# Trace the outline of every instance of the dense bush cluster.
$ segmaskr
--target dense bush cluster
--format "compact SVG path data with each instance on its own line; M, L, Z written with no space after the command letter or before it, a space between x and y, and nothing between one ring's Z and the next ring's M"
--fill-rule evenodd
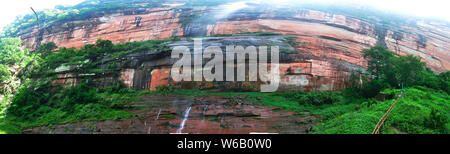
M122 109L131 103L138 94L131 90L123 90L125 87L117 87L97 88L84 82L74 87L68 88L56 87L58 88L52 88L49 84L33 82L28 82L25 87L21 89L15 99L13 104L9 110L14 121L19 123L22 127L45 125L56 123L75 122L79 121L107 119L126 118L130 116L128 113L117 111ZM119 92L112 89L121 89Z
M298 101L301 103L304 103L314 105L318 105L331 104L339 102L341 99L341 95L338 93L334 92L330 92L326 91L327 92L315 92L307 93L301 97L300 97Z
M405 88L405 98L399 99L385 126L383 133L408 133L412 134L431 133L450 133L450 101L449 93L450 83L449 76L450 72L444 72L438 75L434 74L429 68L425 67L425 63L421 62L421 58L410 55L404 56L395 56L393 52L387 50L381 47L374 47L364 52L364 56L368 59L368 74L361 76L353 74L349 81L349 87L342 91L346 99L363 99L362 103L358 103L353 100L350 104L327 108L320 113L328 118L325 123L317 127L317 133L370 133L377 121L386 111L395 100L396 96L402 92L401 88ZM372 99L379 95L389 96L387 101L382 102ZM340 110L340 115L333 114L337 109ZM355 108L345 108L349 105ZM332 116L326 116L331 113Z
M175 40L177 38L173 38L169 40L152 40L137 42L131 42L115 44L108 40L104 40L98 39L95 44L89 44L80 49L70 48L59 48L57 52L53 53L57 47L53 42L42 44L39 49L41 56L39 59L41 66L35 69L34 77L42 77L43 73L48 74L54 73L58 67L66 66L75 74L90 73L98 73L98 71L108 71L107 69L101 70L96 69L98 65L102 64L102 58L113 58L112 64L116 62L122 62L126 54L148 52L154 52L158 51L163 52L170 51L170 49L165 43L171 40Z
M348 82L348 88L338 92L291 92L276 95L298 103L298 107L287 101L283 101L280 103L266 103L272 105L283 107L293 110L298 110L298 108L311 111L315 114L321 115L322 124L316 127L314 133L323 133L336 134L334 133L366 134L371 133L379 119L387 110L404 88L406 97L398 100L398 105L396 105L384 127L381 133L396 134L400 133L419 134L432 134L436 133L443 134L450 133L450 97L449 93L450 83L450 72L444 72L437 75L433 73L430 69L426 67L419 57L409 55L405 56L397 56L392 52L380 47L374 47L364 52L364 56L368 59L368 74L352 74ZM283 104L290 104L289 106L281 105Z
M312 92L308 93L304 92L269 93L249 92L225 92L213 93L197 90L188 90L186 91L177 91L172 92L179 95L194 96L210 95L233 96L240 96L245 95L247 99L251 100L258 104L276 108L273 110L284 110L297 112L299 116L310 116L319 115L320 118L314 122L320 124L315 126L312 133L321 134L370 134L379 120L396 99L388 99L384 101L380 101L373 98L368 99L358 96L350 95L346 90L333 92ZM421 86L406 89L406 98L398 100L397 104L392 111L381 132L383 134L400 134L404 133L413 134L446 134L450 133L450 95L441 90L437 90ZM400 93L402 89L387 89L380 92L387 95L396 95ZM321 103L321 101L327 102L332 104Z
M313 105L318 106L328 104L333 104L338 102L342 100L342 96L340 92L325 91L321 92L302 92L298 91L296 92L292 92L280 94L283 96L297 102L302 105Z
M18 91L16 96L9 111L8 121L12 122L20 128L53 124L93 120L102 120L120 118L128 118L129 114L120 110L130 106L130 105L136 97L147 92L145 91L138 92L132 89L126 88L118 81L118 86L104 87L98 87L92 84L92 77L80 78L83 82L76 86L68 88L63 88L62 85L56 87L52 84L57 70L63 67L67 67L71 74L96 73L110 69L100 69L99 66L103 58L109 58L113 59L112 63L119 62L123 62L126 54L148 52L165 52L170 50L166 43L178 39L176 38L166 40L152 40L137 42L130 42L118 44L113 44L111 41L98 39L95 44L89 44L80 49L70 48L59 48L52 42L43 44L39 47L38 52L31 76L32 80L28 80L24 86ZM21 59L17 58L13 63L21 63L25 66L31 57L22 50L14 50L21 46L21 42L15 43L8 40L2 42L1 47L5 47L6 42L14 52L3 50L1 52L18 55L24 54ZM11 73L8 69L7 65L0 64L0 78L2 82L11 78ZM164 93L168 93L171 89L161 88L157 92ZM4 109L5 97L2 101L0 111ZM21 71L17 72L20 78L25 72ZM12 57L6 54L2 57ZM120 69L115 66L114 69Z
M416 134L446 134L450 133L450 117L449 113L450 109L450 96L445 92L424 87L418 87L414 88L406 88L406 99L399 99L388 119L382 131L383 134L397 134L401 133ZM336 134L334 133L345 134L367 134L371 133L380 118L395 100L393 99L382 102L370 99L369 99L359 103L355 102L345 105L339 105L326 108L319 113L326 118L323 123L315 128L317 133ZM397 95L400 90L396 90ZM341 114L333 114L337 112Z
M22 41L18 38L2 38L0 41L0 96L8 96L13 90L17 86L15 81L19 80L19 78L22 78L23 73L21 72L26 65L32 60L32 55L27 49L23 50L22 47Z
M413 55L399 56L395 56L393 52L387 50L382 47L375 47L364 51L364 57L368 59L368 74L363 75L363 79L358 76L360 75L352 75L348 85L350 86L348 89L351 93L368 98L375 97L381 90L392 88L405 88L417 86L423 86L434 89L444 91L450 94L450 88L449 72L444 72L436 76L429 68L427 68L425 63L421 61L421 58ZM365 82L362 85L358 83L361 79Z
M12 77L11 74L12 73L8 70L8 66L6 65L0 64L0 83L3 83Z
M0 64L7 65L22 65L30 61L31 59L29 55L28 49L24 50L22 48L22 41L18 38L1 38L0 41Z

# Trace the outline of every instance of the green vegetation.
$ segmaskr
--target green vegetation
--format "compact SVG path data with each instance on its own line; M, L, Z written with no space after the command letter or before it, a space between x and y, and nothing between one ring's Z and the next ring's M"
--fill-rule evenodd
M22 47L22 41L18 38L1 38L0 41L0 63L4 65L17 65L22 66L30 61L31 61L28 50L23 50Z
M52 85L55 76L55 70L65 70L77 75L89 73L103 73L107 70L120 69L114 65L122 62L126 54L159 51L163 53L169 50L165 43L174 39L167 40L157 40L114 44L110 41L98 39L94 45L87 45L80 49L68 48L61 48L54 52L57 48L54 43L45 43L38 49L39 53L32 74L33 80L27 80L25 86L20 89L9 111L7 126L0 128L0 133L20 133L24 128L85 121L94 121L134 117L126 111L139 96L151 94L196 96L209 95L235 96L246 95L246 99L257 105L276 107L282 110L298 112L300 116L309 116L301 113L307 112L311 115L320 115L319 124L315 129L314 133L370 133L379 119L394 101L397 95L401 93L402 83L406 90L406 99L400 99L386 123L382 133L450 133L449 94L450 72L442 73L438 75L433 74L418 57L410 56L397 56L381 47L375 47L363 52L368 61L368 74L352 74L348 83L348 88L334 92L304 92L270 93L248 92L227 92L211 93L199 90L180 90L176 87L158 87L156 91L136 91L125 87L118 81L117 86L101 87L96 87L94 77L85 77L80 84L67 88ZM7 69L11 65L26 65L25 59L30 57L29 53L18 49L22 43L9 39L2 42L2 52L6 53L2 58L4 64L0 65L1 81L11 80L12 73ZM100 61L105 58L111 58L108 69L99 69ZM1 118L10 95L4 95L1 100L2 112ZM20 54L23 59L10 57L6 54ZM262 36L276 35L272 33L256 32ZM383 96L382 100L377 96ZM165 117L169 119L174 117Z
M212 95L233 96L246 95L246 99L258 105L263 105L300 113L307 111L311 115L320 115L319 124L313 133L341 133L364 134L371 133L375 125L400 93L404 90L406 97L399 99L381 133L446 134L450 133L450 71L435 75L416 55L399 56L379 46L364 51L364 56L368 61L368 72L351 74L347 89L335 92L298 92L276 93L242 92L229 92L211 93L199 90L179 90L175 87L158 87L156 91L138 91L125 87L121 82L113 83L117 86L100 87L95 84L96 75L117 77L121 65L127 65L131 61L125 55L136 53L160 52L165 55L169 49L167 42L178 39L154 40L114 44L110 41L98 39L95 44L89 44L80 49L70 48L58 48L53 42L42 44L39 48L30 78L18 92L10 108L6 126L0 127L0 133L20 133L25 128L75 122L127 118L134 118L130 113L125 112L141 95L156 94L166 95L170 94L191 96ZM30 65L32 54L27 49L23 50L20 38L8 38L20 35L21 31L35 27L37 23L33 14L17 17L15 22L5 27L0 40L0 118L2 118L7 104L19 82L24 76L24 68ZM179 7L190 7L215 6L236 1L207 0L88 0L77 5L69 7L60 6L50 9L37 12L44 27L73 20L83 20L122 10L126 13L127 9L146 10L141 8L149 8L161 6L163 2L186 2L186 5ZM394 24L415 24L404 17L371 9L363 11L340 6L302 5L303 8L353 16L358 18L376 22L377 36L385 36L387 27L396 30ZM179 22L186 26L194 21L203 24L211 23L217 21L211 15L194 9L194 14L181 14ZM54 86L53 82L59 72L69 72L82 80L77 86L62 85ZM258 31L237 33L259 36L269 36L280 35L282 33ZM293 46L299 45L295 37L287 37L284 41ZM292 14L299 12L290 10L274 11L275 15ZM426 38L418 34L418 42L422 47L426 45ZM222 34L214 36L232 36L232 34ZM166 116L165 119L173 119L175 116ZM394 37L402 37L397 31ZM272 129L284 127L280 124ZM103 70L101 66L107 66ZM291 51L280 51L287 53Z
M234 35L232 34L216 34L214 35L210 36L212 37L229 37Z
M53 9L48 9L41 11L36 12L40 18L40 22L44 24L43 26L45 27L55 23L71 21L76 20L82 20L103 15L108 13L112 13L120 10L124 10L132 8L150 8L160 6L160 0L87 0L77 5L68 7L61 6L57 6ZM24 16L18 16L15 21L4 28L4 36L15 37L21 32L19 31L29 28L31 28L37 25L34 14L28 14Z
M31 61L31 54L26 50L21 49L22 43L20 39L16 38L2 38L0 41L0 114L0 118L2 118L7 104L13 92L18 86L19 80L22 76L21 70ZM15 133L20 132L20 130L12 126L4 126L6 128L0 129L0 133L6 133L10 132Z
M430 69L425 67L425 63L421 62L421 58L410 55L404 56L395 56L393 52L387 50L381 47L374 47L363 52L368 61L369 65L368 70L369 74L366 76L371 76L375 78L369 81L367 77L359 78L359 76L353 75L349 82L349 88L343 90L346 99L353 98L363 99L362 103L355 104L354 100L350 105L358 110L351 110L343 109L340 111L349 111L342 115L333 115L332 119L326 121L321 125L317 127L317 133L350 133L363 134L370 133L377 122L402 91L400 88L406 88L406 98L399 99L398 105L395 107L386 124L384 133L410 133L414 134L431 133L450 133L450 100L449 92L450 82L448 77L449 71L436 76ZM380 102L372 99L377 96L385 96L391 100ZM327 111L333 108L329 108L324 110L322 114L326 117ZM363 80L363 85L356 82Z
M25 128L37 126L46 126L54 124L70 123L74 122L107 120L123 118L133 118L129 113L123 111L132 104L132 102L136 100L138 96L146 94L146 91L136 92L135 90L117 86L102 88L98 88L90 85L84 82L74 87L68 88L59 87L53 88L48 84L37 83L33 81L29 81L19 92L15 99L13 104L9 110L8 114L7 124L10 127L15 127L20 130Z
M85 45L82 49L68 48L60 48L57 53L47 54L55 49L54 43L48 43L41 45L39 50L42 55L39 59L41 67L35 71L34 76L36 77L51 76L58 71L71 71L72 74L77 75L81 74L102 73L117 75L117 68L116 64L119 63L125 64L131 61L124 60L125 55L133 53L162 52L170 51L170 48L165 44L169 41L177 39L172 37L172 39L162 40L152 40L137 42L130 42L117 44L113 44L111 41L98 39L95 44L91 44ZM98 65L108 65L108 69L98 69ZM111 60L107 62L101 62L105 58L111 58Z
M333 104L338 102L342 99L340 94L336 92L332 92L327 91L323 92L305 93L303 93L299 92L290 94L290 98L297 100L301 103L318 106L320 105L329 104Z
M378 121L388 109L402 91L400 83L404 81L405 92L406 98L400 98L386 122L382 133L387 134L399 134L403 133L416 134L446 134L450 133L450 97L448 89L450 80L450 72L442 73L438 75L433 74L420 60L420 58L412 56L395 56L392 52L380 47L375 47L364 52L369 61L369 74L363 75L361 80L358 75L353 74L348 83L348 88L340 91L332 92L298 92L276 93L242 92L229 92L209 93L205 91L193 90L176 91L172 94L192 96L210 95L233 96L247 95L246 99L251 100L257 104L272 107L277 107L283 110L299 112L303 112L307 111L311 115L320 115L321 117L317 122L321 123L314 128L314 133L323 134L367 134L371 133ZM378 100L374 98L377 96L383 96L387 100L382 99ZM369 80L371 76L375 78ZM362 80L363 84L358 83Z
M450 105L449 103L450 97L447 93L423 87L407 88L406 91L406 99L400 99L397 103L385 124L383 133L394 134L402 133L415 134L446 134L450 133L450 124L449 117ZM372 132L377 122L383 115L395 100L389 100L382 102L370 99L361 103L351 103L349 108L334 107L337 109L342 110L346 113L323 119L323 123L315 128L315 133L338 134L368 134ZM321 113L331 112L335 109L328 108ZM398 95L400 90L396 90Z
M130 110L133 103L139 100L139 96L154 94L167 94L173 91L168 87L161 87L154 91L142 90L144 91L137 91L131 88L127 88L122 85L105 87L97 87L91 84L84 82L76 86L68 88L64 88L61 86L53 87L49 84L36 82L29 80L19 92L14 101L8 113L7 124L5 127L0 127L0 134L6 133L11 134L16 134L21 133L21 130L31 127L44 126L50 126L56 124L61 124L78 122L112 120L136 118L129 113L124 111ZM167 116L166 119L174 119L174 116Z
M367 99L363 97L354 96L348 88L344 90L335 92L298 92L276 93L242 92L226 92L210 93L206 91L196 90L187 90L175 91L171 94L191 96L216 95L225 96L238 96L247 95L245 99L250 100L256 104L271 107L277 107L282 110L299 112L309 112L309 115L321 115L317 122L321 124L314 128L314 133L319 134L370 134L381 117L395 100L378 101L372 98ZM406 89L406 98L399 100L386 123L382 133L393 134L405 133L414 134L446 134L450 133L450 101L450 96L445 92L420 86ZM380 93L394 97L400 93L401 89L386 89Z
M6 65L0 64L0 83L5 83L5 81L6 81L12 77L11 74L12 73L8 70L8 66Z
M421 58L416 56L409 55L405 56L395 56L393 52L380 47L375 47L364 51L364 57L368 59L368 69L369 75L374 76L374 80L358 87L357 84L353 83L353 90L365 93L370 93L373 95L366 95L366 97L374 97L374 94L378 93L382 90L388 88L397 88L419 86L423 86L438 90L442 90L449 93L450 82L449 82L448 77L449 71L436 76L430 69L425 67L425 63L421 62ZM366 80L368 77L364 77ZM355 81L360 79L356 79Z
M127 9L138 9L142 8L142 12L145 8L149 8L160 7L165 2L182 2L187 3L183 7L210 6L214 6L232 2L238 0L210 0L206 1L202 0L87 0L83 2L74 6L70 6L66 7L60 5L55 7L54 9L46 9L42 11L38 11L37 13L40 18L40 21L43 27L46 27L53 24L57 23L61 23L69 21L80 20L84 20L90 18L97 17L101 16L105 14L112 13L122 10L127 11ZM35 27L37 24L34 14L28 14L24 16L18 16L14 22L8 25L4 28L4 32L0 36L12 37L16 37L20 34L21 30Z
M30 127L82 121L91 121L122 118L130 118L129 114L122 111L127 107L139 96L145 94L151 94L147 91L142 91L138 92L132 89L124 88L120 81L116 83L114 87L99 87L94 84L96 76L81 76L84 74L100 74L100 77L112 76L117 77L119 68L114 63L126 63L125 55L130 53L159 52L164 53L170 50L164 43L177 39L175 38L164 40L153 40L138 42L129 42L121 44L114 44L110 41L98 39L94 45L89 44L80 49L68 48L59 48L56 53L57 46L52 42L41 45L38 50L38 54L31 73L31 79L27 80L26 84L19 90L9 110L9 114L7 122L7 127L0 128L4 133L15 133L19 130ZM2 55L0 58L0 76L2 88L0 117L2 119L7 102L11 97L10 93L17 87L13 82L12 73L8 68L17 65L21 66L17 73L19 78L23 78L24 71L22 68L27 65L32 60L27 50L21 50L21 44L20 39L4 38L0 44ZM68 72L79 77L83 81L79 85L69 88L62 88L67 85L53 86L53 82L56 77L58 71ZM165 93L169 93L170 89L159 88L155 93L160 94ZM100 69L100 65L108 65L109 69ZM108 62L101 62L105 58L113 59Z
M293 47L295 47L303 43L297 41L297 37L293 36L285 36L286 39L283 41L289 44Z

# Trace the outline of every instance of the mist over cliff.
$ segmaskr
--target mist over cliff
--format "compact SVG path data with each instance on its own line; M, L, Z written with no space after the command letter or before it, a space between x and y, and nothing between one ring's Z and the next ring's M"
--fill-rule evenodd
M322 133L371 134L445 134L450 132L450 54L450 24L445 20L392 11L386 8L398 5L398 1L383 5L388 0L367 0L372 6L353 0L303 0L100 0L87 0L73 6L57 6L53 9L37 10L38 22L33 14L18 17L16 21L6 26L0 36L0 118L5 120L5 127L0 127L0 133L109 134L113 133L146 134L188 133L195 134L244 134L257 132L289 134ZM262 90L268 83L277 87L269 90ZM410 1L406 6L418 5L418 1Z
M223 1L213 0L204 1L196 0L155 0L151 1L139 0L130 1L116 0L111 1L95 0L89 0L71 7L60 6L55 9L38 12L41 17L42 29L38 30L32 15L25 16L5 29L4 35L21 37L24 47L34 49L38 43L54 42L59 47L68 47L81 48L88 44L93 44L98 39L109 40L115 43L174 38L172 37L185 38L205 36L213 37L252 32L273 32L286 36L293 37L295 44L287 45L287 49L292 46L295 50L281 54L282 69L282 87L288 89L299 87L309 90L317 89L324 90L338 90L345 87L344 83L352 72L364 72L367 67L367 62L364 58L362 51L374 46L381 46L393 51L398 55L405 55L410 54L419 56L437 73L446 71L450 69L450 28L447 22L440 20L416 17L381 10L377 8L366 6L358 2L345 2L347 3L321 1L317 2L309 1L256 1L234 0ZM144 85L151 85L158 82L152 88L168 83L167 77L154 77L152 81L136 73L140 65L123 67L122 78L126 83L136 83L143 78L147 81ZM172 62L161 58L158 63L150 62L149 66L154 66L162 70L167 70ZM235 38L222 38L221 46L229 45L229 39L256 39L258 38L236 36ZM261 44L261 42L252 42L243 46ZM63 74L60 80L72 80L71 76L66 79ZM205 39L205 44L213 44ZM137 64L146 63L140 60Z

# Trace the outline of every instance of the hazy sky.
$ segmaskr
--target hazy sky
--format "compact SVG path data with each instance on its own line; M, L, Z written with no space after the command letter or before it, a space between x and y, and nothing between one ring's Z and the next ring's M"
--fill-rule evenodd
M327 2L359 2L359 3L363 2L381 8L388 9L394 11L421 16L428 16L441 18L450 21L450 9L447 8L450 6L450 0L314 0L312 1ZM15 19L17 15L24 14L32 13L30 9L31 6L37 11L47 8L53 8L57 5L74 5L79 3L84 0L2 0L0 3L0 30L9 23L11 23ZM267 1L272 1L276 3L287 3L298 0L264 0Z
M450 21L450 10L449 8L450 4L450 0L302 0L305 1L319 2L328 3L361 3L366 4L377 7L382 9L396 12L401 13L409 14L424 17L435 17L443 19ZM272 1L275 3L287 3L295 1L302 1L300 0L267 0L268 1Z

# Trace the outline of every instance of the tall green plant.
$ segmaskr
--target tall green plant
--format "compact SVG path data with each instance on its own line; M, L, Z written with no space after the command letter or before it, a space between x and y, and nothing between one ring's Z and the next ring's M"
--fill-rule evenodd
M10 65L17 65L15 64L21 65L25 64L31 60L31 58L27 55L29 54L27 49L23 50L22 47L22 41L18 38L2 38L0 41L0 62L1 64Z
M393 56L394 58L394 53L391 51L389 51L382 47L378 46L377 47L373 47L369 50L365 50L363 53L364 58L368 59L368 72L375 76L376 79L381 79L386 78L386 76L387 68L391 67L390 64L390 60Z

